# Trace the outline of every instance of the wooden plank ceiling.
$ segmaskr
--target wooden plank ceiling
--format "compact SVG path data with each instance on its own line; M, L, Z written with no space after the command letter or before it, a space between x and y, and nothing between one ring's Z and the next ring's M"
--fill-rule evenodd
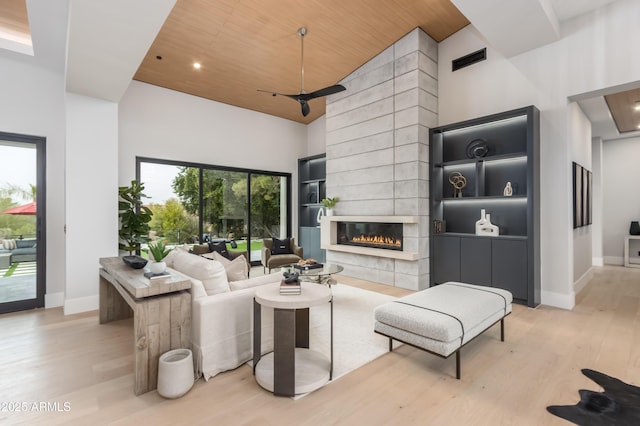
M637 132L640 128L640 88L604 96L607 104L617 128L620 133Z
M416 27L420 27L436 41L441 41L468 24L466 18L447 0L178 0L134 77L140 81L232 105L308 124L325 113L325 101L323 97L310 102L311 113L303 118L298 103L290 99L259 92L258 89L296 95L301 90L301 41L296 31L303 26L309 30L304 40L304 69L305 91L310 92L335 84ZM193 69L193 62L201 63L201 69Z

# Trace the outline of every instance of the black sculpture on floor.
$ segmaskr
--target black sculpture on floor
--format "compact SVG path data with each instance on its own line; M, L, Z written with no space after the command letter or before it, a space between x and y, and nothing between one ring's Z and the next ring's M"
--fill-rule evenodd
M585 426L640 425L640 388L626 383L593 370L587 369L581 369L583 374L601 386L605 391L597 392L583 389L579 391L581 399L576 405L558 406L550 406L546 408L552 414L579 425Z

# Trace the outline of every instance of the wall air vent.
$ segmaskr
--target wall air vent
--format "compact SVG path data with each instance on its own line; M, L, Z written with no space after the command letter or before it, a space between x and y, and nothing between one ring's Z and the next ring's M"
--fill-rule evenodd
M486 60L486 47L477 51L456 59L452 60L452 72L471 65L481 61Z

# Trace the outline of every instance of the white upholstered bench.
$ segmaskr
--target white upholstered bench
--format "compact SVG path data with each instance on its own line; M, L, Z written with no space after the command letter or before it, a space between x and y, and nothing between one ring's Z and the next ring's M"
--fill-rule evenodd
M447 358L455 352L456 356L456 377L460 379L460 348L499 321L501 325L501 340L504 341L504 319L512 310L512 294L508 291L501 289L455 282L448 282L403 297L379 306L374 311L375 324L374 331L389 338L389 350L393 351L393 339L402 342L442 357Z

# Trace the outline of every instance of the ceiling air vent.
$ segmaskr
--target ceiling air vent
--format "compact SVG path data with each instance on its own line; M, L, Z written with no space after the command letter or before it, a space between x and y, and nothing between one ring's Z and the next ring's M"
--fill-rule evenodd
M452 60L452 71L455 71L481 61L486 60L486 47L477 51L456 59Z

